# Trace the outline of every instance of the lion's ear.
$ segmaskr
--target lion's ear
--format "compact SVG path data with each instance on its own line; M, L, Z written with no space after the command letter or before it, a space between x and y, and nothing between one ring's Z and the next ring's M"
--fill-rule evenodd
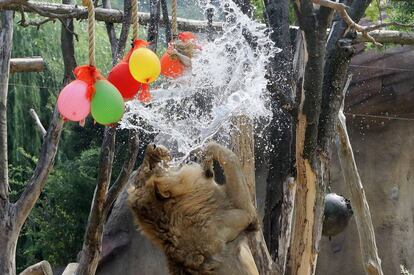
M157 198L160 199L166 199L171 197L171 192L166 188L161 186L161 184L155 181L154 184L154 190Z

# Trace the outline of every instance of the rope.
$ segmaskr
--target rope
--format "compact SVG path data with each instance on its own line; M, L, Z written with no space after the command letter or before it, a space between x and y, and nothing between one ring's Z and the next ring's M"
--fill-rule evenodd
M83 6L87 6L88 12L88 37L89 57L89 65L95 67L95 13L93 4L92 0L83 0Z
M173 39L175 39L176 38L178 34L177 17L177 0L172 0L172 25Z
M132 22L133 36L133 40L139 39L138 38L139 18L138 17L138 1L140 0L132 0L132 7L131 5L132 13Z

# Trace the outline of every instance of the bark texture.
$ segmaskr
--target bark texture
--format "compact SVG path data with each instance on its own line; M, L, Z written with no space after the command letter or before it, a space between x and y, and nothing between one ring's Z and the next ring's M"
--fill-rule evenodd
M273 259L278 263L279 246L286 253L289 245L289 240L283 244L279 244L279 238L287 232L281 232L281 226L283 198L285 191L283 187L288 177L294 175L294 111L294 82L292 61L293 63L292 45L290 36L288 15L289 11L289 0L278 1L265 0L265 11L267 23L272 30L271 37L276 47L280 48L283 52L275 54L270 63L267 76L268 82L268 89L271 95L271 101L273 113L272 121L269 126L270 143L272 149L268 157L268 173L266 190L265 211L263 222L264 235L271 254ZM284 266L279 265L279 269L283 270Z

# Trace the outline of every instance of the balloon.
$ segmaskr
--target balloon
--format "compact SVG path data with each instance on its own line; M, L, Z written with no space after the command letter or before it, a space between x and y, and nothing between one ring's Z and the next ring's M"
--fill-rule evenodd
M108 81L112 83L118 90L121 94L124 99L127 100L133 99L141 87L141 83L135 80L131 74L129 68L129 66L127 62L122 61L113 68L110 72L108 76Z
M122 97L118 90L109 82L105 80L99 80L95 82L95 93L92 100L91 105L91 109L92 117L99 123L105 125L109 125L118 122L122 118L124 111L124 102Z
M195 40L196 40L196 39L195 35L191 32L180 32L178 35L178 39L179 39L184 42Z
M154 52L149 49L142 47L134 50L130 57L129 62L129 68L132 75L139 82L147 84L152 82L157 79L160 73L161 69L160 60Z
M176 56L172 56L167 52L166 51L160 60L161 64L161 72L164 76L172 78L176 78L180 76L184 73L185 67Z
M60 113L63 117L69 120L74 121L81 121L87 117L90 112L90 102L87 97L87 92L88 88L87 84L83 81L79 80L74 80L64 87L60 93L57 102L57 106Z

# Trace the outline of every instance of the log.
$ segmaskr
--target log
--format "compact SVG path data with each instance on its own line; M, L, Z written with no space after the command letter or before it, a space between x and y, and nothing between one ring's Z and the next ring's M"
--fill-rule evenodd
M18 275L53 275L52 269L50 263L47 261L42 261L38 263L31 266L27 268L22 272Z
M366 274L371 275L383 275L380 258L379 258L376 244L374 228L372 222L369 206L366 198L364 189L357 167L347 131L346 124L346 119L343 111L344 105L344 101L342 101L342 106L340 109L338 116L337 130L338 134L337 146L340 163L345 181L350 193L350 198L358 231L362 258Z
M40 72L44 70L45 64L45 63L42 57L29 57L25 58L12 58L10 61L10 73L27 72Z
M0 3L0 10L6 10L21 11L31 13L36 13L42 16L53 18L57 18L64 19L68 18L79 19L87 19L87 9L81 6L51 3L17 0L11 0ZM111 23L122 23L124 17L124 13L121 10L100 8L95 8L95 16L96 20ZM196 32L205 29L207 26L207 21L193 20L191 19L177 18L178 28L184 31L192 31ZM139 23L142 25L147 25L150 20L150 13L139 12ZM222 22L213 22L212 27L213 25L214 30L218 31L222 30ZM164 22L161 18L159 21L160 26L164 26ZM170 16L168 20L172 20Z
M378 42L381 43L390 43L404 45L414 45L414 32L395 31L393 30L375 30L368 33ZM357 41L360 42L369 42L368 40L359 33L358 32Z

